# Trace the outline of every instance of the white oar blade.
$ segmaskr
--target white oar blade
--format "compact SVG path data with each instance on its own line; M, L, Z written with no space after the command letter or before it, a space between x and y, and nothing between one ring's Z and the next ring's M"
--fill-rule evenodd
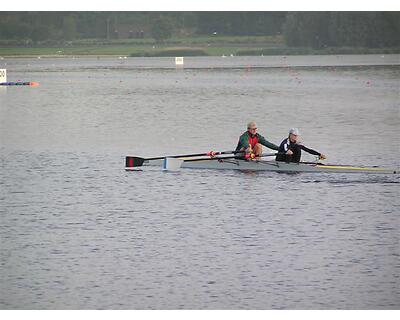
M183 160L176 158L170 158L166 157L168 158L164 158L163 165L163 170L168 171L175 171L180 170Z

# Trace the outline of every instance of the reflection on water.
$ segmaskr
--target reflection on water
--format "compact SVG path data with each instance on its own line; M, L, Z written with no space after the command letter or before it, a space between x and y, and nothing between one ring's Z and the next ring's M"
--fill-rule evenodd
M124 172L124 155L129 154L144 156L232 149L249 119L257 119L261 134L278 144L293 125L301 128L304 144L328 154L329 162L399 167L399 144L392 138L398 135L399 119L398 95L400 70L397 66L348 68L254 69L127 70L123 67L108 69L109 60L95 59L55 59L46 64L46 60L6 59L10 81L21 79L41 82L38 88L9 88L0 91L1 191L0 307L4 309L272 309L376 309L398 309L400 300L399 201L399 177L394 175L281 174L270 172L245 173L233 171L187 170L164 172L157 168L147 168L133 172ZM220 65L216 58L202 58L197 64ZM165 64L163 59L141 59L143 64ZM323 64L338 57L319 58ZM361 57L376 63L379 57ZM301 57L291 63L305 64ZM49 68L51 72L38 72L43 67ZM247 57L242 61L260 62Z

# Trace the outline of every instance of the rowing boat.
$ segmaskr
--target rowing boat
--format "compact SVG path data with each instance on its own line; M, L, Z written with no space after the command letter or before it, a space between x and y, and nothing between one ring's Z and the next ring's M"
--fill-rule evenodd
M204 169L225 169L232 170L255 171L293 172L306 172L349 173L361 173L384 174L394 174L398 173L398 169L391 169L375 167L364 167L341 165L334 165L318 163L292 163L280 162L273 160L249 160L227 158L227 159L220 158L218 159L202 159L180 158L182 161L180 168ZM164 159L145 159L141 165L146 166L155 166L162 167L164 164ZM128 166L129 161L126 161L126 170L132 170L136 169L136 166Z
M39 86L39 83L35 82L2 82L1 81L0 86L30 86L34 87Z

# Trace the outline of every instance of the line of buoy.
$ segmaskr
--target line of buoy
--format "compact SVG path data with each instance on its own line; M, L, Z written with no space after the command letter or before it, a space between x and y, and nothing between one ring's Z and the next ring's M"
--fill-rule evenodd
M4 83L0 83L0 86L32 86L36 87L34 86L39 86L39 83L37 82L2 82Z

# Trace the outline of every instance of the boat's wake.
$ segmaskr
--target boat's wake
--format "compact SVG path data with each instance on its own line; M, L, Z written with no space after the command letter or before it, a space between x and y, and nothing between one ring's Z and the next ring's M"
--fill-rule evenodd
M326 179L314 179L306 180L302 179L301 182L304 183L327 183L336 185L365 184L400 184L400 180L398 177L388 176L373 176L369 175L364 177L360 177L356 179L352 178L349 178L345 176L339 178L335 175L335 179L331 179L331 177L324 175Z

